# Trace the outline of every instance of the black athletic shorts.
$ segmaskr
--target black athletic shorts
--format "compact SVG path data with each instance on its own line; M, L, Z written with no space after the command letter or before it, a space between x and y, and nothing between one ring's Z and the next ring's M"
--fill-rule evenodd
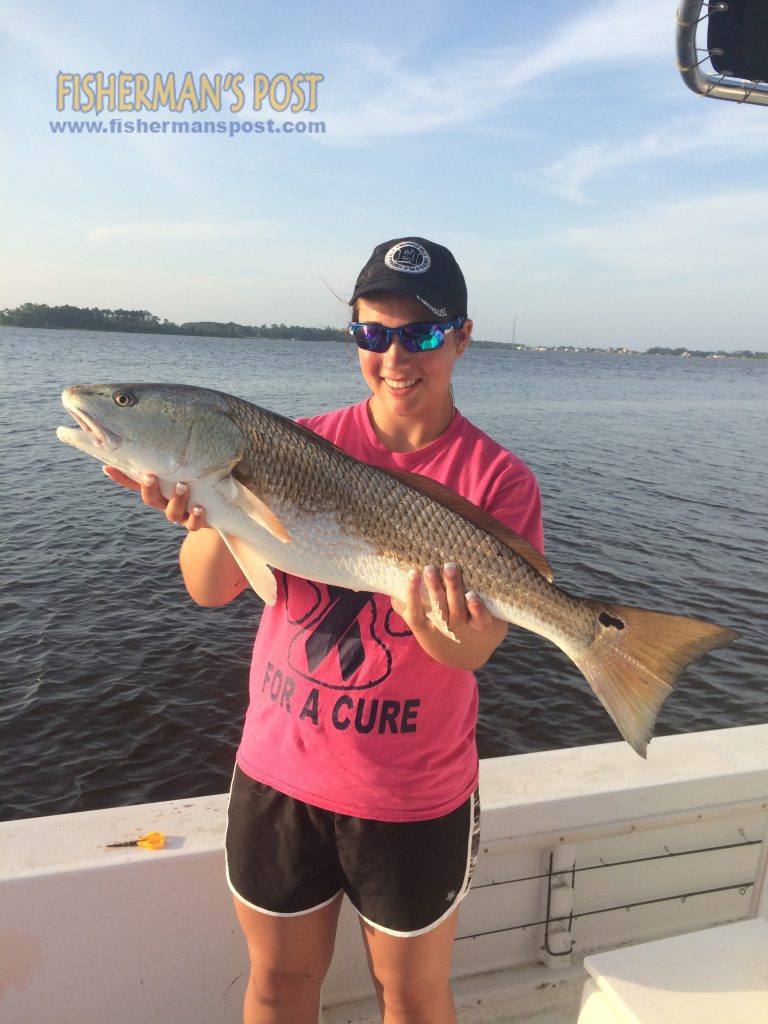
M382 822L338 814L296 800L251 779L236 767L230 795L226 841L227 879L233 894L247 906L279 917L306 914L331 902L342 891L347 894L363 920L390 934L409 936L427 932L442 922L466 895L477 858L480 810L477 792L455 810L440 818L413 822Z

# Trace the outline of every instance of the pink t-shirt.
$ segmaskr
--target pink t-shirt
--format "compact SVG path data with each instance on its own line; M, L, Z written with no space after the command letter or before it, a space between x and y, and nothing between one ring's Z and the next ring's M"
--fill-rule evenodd
M477 786L478 764L475 741L478 696L474 673L440 664L424 652L386 596L345 590L277 572L277 604L265 608L254 646L250 678L250 703L237 756L239 767L249 776L296 798L337 813L388 821L422 820L446 814L461 804ZM540 497L536 479L524 463L457 413L443 435L416 452L394 453L384 447L373 432L365 402L300 422L362 461L376 466L409 470L440 481L489 512L543 551Z

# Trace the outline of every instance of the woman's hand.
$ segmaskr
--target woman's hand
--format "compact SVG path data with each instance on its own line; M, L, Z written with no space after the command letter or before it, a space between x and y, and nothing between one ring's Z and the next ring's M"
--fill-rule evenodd
M113 481L141 494L142 501L148 506L164 511L166 518L171 522L184 527L190 531L195 531L206 527L204 510L198 504L188 509L189 489L186 483L178 482L170 499L166 499L162 494L158 478L153 474L145 473L140 484L111 466L103 466L103 472Z
M506 635L507 623L492 616L477 594L473 592L465 593L460 571L455 563L445 563L442 576L435 565L425 567L423 578L432 609L439 611L448 628L456 637L458 642L445 635L429 620L421 594L422 575L415 571L409 572L405 602L392 598L393 608L405 621L424 650L439 662L456 668L475 669L484 664Z

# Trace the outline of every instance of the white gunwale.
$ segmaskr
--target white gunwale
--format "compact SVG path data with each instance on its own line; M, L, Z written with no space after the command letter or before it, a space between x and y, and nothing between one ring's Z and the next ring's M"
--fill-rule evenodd
M454 958L455 987L462 1022L510 1021L575 1022L585 973L580 961L589 953L765 914L766 830L768 823L768 724L655 739L644 762L624 742L490 759L481 763L483 835L473 891L464 903ZM81 1024L122 1024L156 1017L219 1024L238 1021L247 962L225 884L222 842L227 797L220 795L0 823L0 1018L20 1024L51 1020ZM324 1022L374 1020L370 985L353 912L344 909L336 954L324 991ZM165 850L105 849L106 845L153 830L163 830L169 838Z

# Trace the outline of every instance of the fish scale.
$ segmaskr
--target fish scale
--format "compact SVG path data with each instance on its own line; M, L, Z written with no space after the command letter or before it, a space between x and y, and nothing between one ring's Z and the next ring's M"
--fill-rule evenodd
M205 507L207 524L219 530L250 582L265 600L275 600L275 583L268 566L334 586L377 592L404 599L408 570L453 561L460 567L464 587L475 590L495 617L532 631L555 643L579 668L629 744L644 757L661 705L684 668L697 658L738 638L734 631L703 620L571 595L552 584L544 557L506 527L435 482L366 465L300 425L236 397L186 385L146 384L98 384L67 387L61 400L80 426L58 429L59 438L138 480L145 471L156 474L167 497L178 479L189 483L189 501ZM434 623L455 639L438 615Z
M517 576L536 575L524 561L493 538L444 507L379 470L346 456L340 462L338 448L321 449L318 438L307 439L294 423L274 416L256 418L254 408L239 400L234 403L232 417L243 429L265 439L266 444L255 444L252 458L243 462L238 477L253 480L270 507L282 509L280 517L292 535L300 532L290 525L294 508L317 514L328 508L334 509L339 531L367 540L370 560L377 554L384 559L394 559L403 570L391 577L399 580L398 596L404 595L406 573L412 568L420 570L426 565L456 561L462 571L464 583L503 609L502 595ZM258 459L262 446L285 453L282 459ZM349 587L360 580L351 577L343 584ZM379 581L369 578L371 587ZM327 500L335 492L335 501Z

